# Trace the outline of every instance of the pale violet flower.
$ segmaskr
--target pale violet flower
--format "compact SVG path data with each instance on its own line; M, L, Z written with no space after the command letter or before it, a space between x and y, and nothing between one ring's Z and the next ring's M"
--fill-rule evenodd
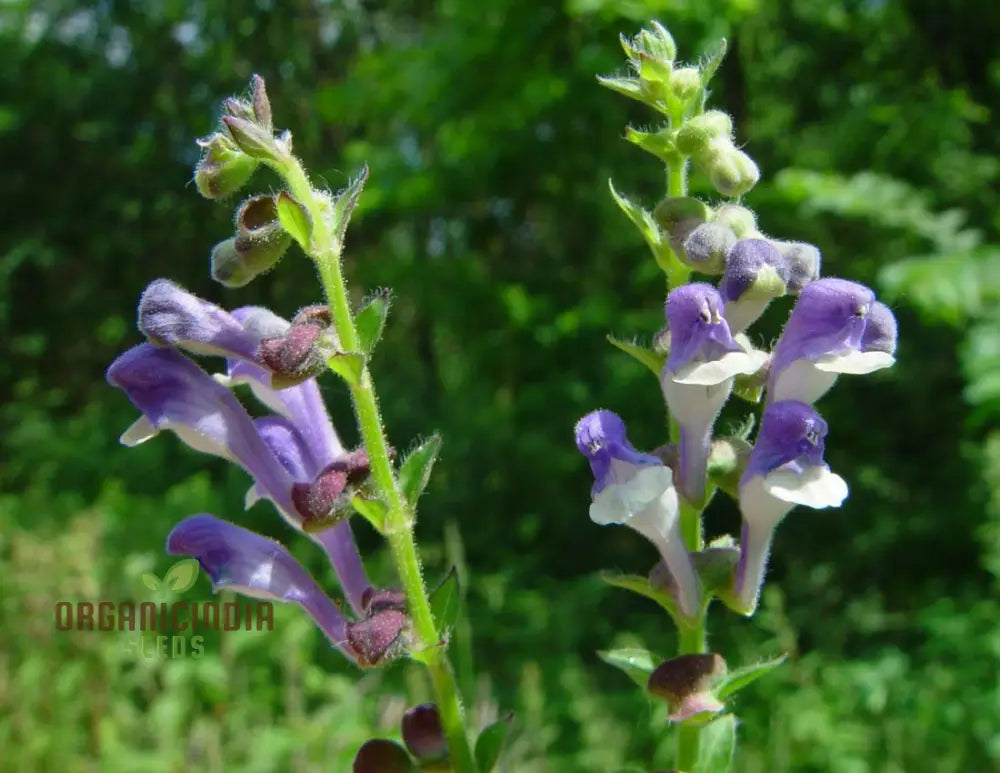
M740 481L739 498L742 520L740 559L735 578L733 596L739 610L748 615L756 608L774 530L787 513L797 505L818 509L840 506L849 492L846 482L830 470L823 460L827 424L810 405L797 401L781 401L770 404L765 410L756 443Z
M874 293L864 285L841 279L825 278L811 282L804 287L774 350L768 382L768 401L795 400L812 403L828 391L839 374L867 374L893 365L897 339L896 321L889 307L876 301Z
M671 470L657 457L637 452L628 440L624 423L617 415L609 411L600 410L589 414L576 423L575 434L577 447L589 461L595 480L592 490L591 519L601 525L618 524L628 526L643 535L657 548L677 590L677 602L680 613L694 619L699 613L701 601L700 583L680 531L678 498Z
M757 373L767 361L767 354L735 341L723 315L723 301L718 291L709 284L695 283L676 288L667 297L666 308L670 344L669 355L661 376L661 386L672 417L677 421L680 431L678 489L692 503L700 504L704 500L707 464L713 424L731 392L734 376Z

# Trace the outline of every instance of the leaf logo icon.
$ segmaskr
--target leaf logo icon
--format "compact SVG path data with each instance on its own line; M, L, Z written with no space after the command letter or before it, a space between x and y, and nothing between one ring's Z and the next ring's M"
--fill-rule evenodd
M193 558L180 560L168 569L162 581L154 573L144 572L141 576L141 581L150 591L159 591L166 588L179 594L190 589L196 582L200 569L198 561Z

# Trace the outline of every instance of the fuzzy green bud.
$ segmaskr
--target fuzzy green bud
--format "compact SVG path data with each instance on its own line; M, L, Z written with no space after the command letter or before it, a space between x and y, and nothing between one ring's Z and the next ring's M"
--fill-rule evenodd
M712 159L706 166L706 170L713 185L721 194L731 197L739 197L749 191L757 182L760 176L759 169L756 164L748 155L731 146L727 152L720 153Z
M687 103L697 95L702 86L702 78L701 73L697 68L689 67L684 67L675 70L671 76L670 85L671 90L675 98L682 102Z
M731 118L722 111L712 110L692 118L678 129L675 139L676 148L682 153L693 158L699 163L709 155L718 153L731 144L732 128Z
M241 151L231 139L222 133L216 133L198 141L203 153L195 169L195 183L200 194L209 199L217 199L224 198L236 192L246 184L257 168L258 162Z
M739 239L753 238L761 236L757 228L756 216L750 209L738 204L726 203L717 209L712 221L727 226L734 232Z

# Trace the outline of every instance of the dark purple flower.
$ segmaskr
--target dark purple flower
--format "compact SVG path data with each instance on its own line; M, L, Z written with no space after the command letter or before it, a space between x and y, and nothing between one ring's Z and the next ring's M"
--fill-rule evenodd
M678 487L685 498L694 503L701 503L705 495L707 461L713 423L730 394L734 376L751 374L760 370L766 361L766 353L745 348L733 339L722 313L723 303L719 292L711 285L696 283L676 288L669 294L666 305L666 314L669 327L670 353L661 377L661 386L669 409L680 429L680 463L678 473Z
M737 241L727 254L725 270L719 286L720 295L724 303L724 315L732 333L742 332L758 319L772 299L779 297L785 293L789 275L786 263L776 248L764 239L752 238Z
M592 520L600 525L619 524L628 526L642 534L657 547L677 589L676 600L681 613L688 617L696 616L700 608L701 597L700 584L680 532L678 500L671 470L656 457L637 452L627 439L625 425L617 415L609 411L594 411L576 423L575 434L577 447L590 463L595 479L589 513Z
M216 590L226 588L251 597L297 604L308 613L334 646L355 663L359 656L348 644L348 624L333 601L328 598L308 572L279 543L208 514L199 514L183 519L168 535L167 552L174 555L186 555L196 558L204 571L209 575Z
M765 410L756 443L741 479L739 490L740 507L743 520L740 561L737 569L733 593L736 608L749 615L755 610L775 527L794 506L803 505L816 509L840 506L848 492L847 484L841 477L830 471L823 458L827 424L810 405L797 401L781 401L770 404Z
M894 364L895 321L885 304L876 305L874 293L864 285L840 279L824 278L810 283L803 289L774 351L768 385L768 400L797 400L813 403L831 387L840 373L865 374ZM870 323L873 327L872 333L866 332ZM874 307L876 320L870 320Z

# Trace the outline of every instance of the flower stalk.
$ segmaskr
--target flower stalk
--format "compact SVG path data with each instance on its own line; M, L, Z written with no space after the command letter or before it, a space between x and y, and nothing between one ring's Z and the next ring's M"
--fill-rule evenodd
M396 479L379 411L375 389L368 367L364 364L356 384L348 382L362 439L370 460L372 478L385 499L387 509L383 527L406 599L416 641L412 656L427 667L454 769L458 773L476 773L476 767L465 728L456 680L432 614L428 593L423 578L413 528L415 520L412 504L406 501ZM311 237L304 251L315 261L325 295L331 311L332 325L344 349L352 353L359 349L359 338L351 312L341 265L342 242L335 232L338 224L329 222L330 216L320 195L313 188L300 162L290 152L284 152L268 162L284 180L295 200L304 207L312 222Z

